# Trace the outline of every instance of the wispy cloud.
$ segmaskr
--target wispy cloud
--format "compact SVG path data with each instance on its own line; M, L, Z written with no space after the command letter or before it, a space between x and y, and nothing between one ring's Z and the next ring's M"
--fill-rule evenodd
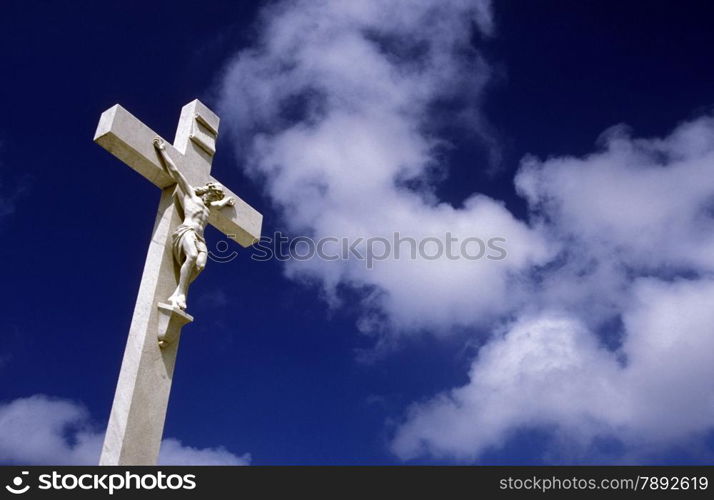
M29 187L29 181L27 177L19 177L8 175L6 166L0 157L0 221L15 212L17 200L23 196ZM2 152L2 141L0 141L0 152Z
M225 307L229 303L229 299L227 294L223 290L219 289L214 289L212 290L206 291L198 297L198 305L203 308L208 309L213 309Z
M159 464L166 465L250 465L252 456L248 453L238 456L230 452L223 447L201 449L184 445L181 441L171 438L167 438L162 441L159 459Z
M602 435L619 440L638 454L679 444L714 428L711 381L714 376L711 305L714 298L714 234L713 211L714 119L704 118L685 123L663 139L633 139L622 126L605 132L595 153L581 158L524 159L514 185L529 204L530 220L518 220L499 201L476 192L458 208L439 201L434 188L448 167L440 161L445 139L438 137L441 104L458 102L453 118L483 140L492 140L479 106L491 71L472 43L474 30L487 37L493 29L489 1L279 1L264 11L257 45L238 54L223 77L220 107L249 173L261 179L289 230L321 238L383 236L398 232L418 239L450 232L458 238L503 236L509 255L504 261L393 259L377 262L371 271L358 262L313 260L286 264L287 277L319 283L332 304L339 304L342 286L363 292L360 326L388 338L426 330L441 336L463 325L493 332L472 363L469 384L412 407L396 433L391 449L404 459L425 455L472 460L488 449L502 445L518 428L553 428L575 449L586 450Z
M2 181L2 179L0 176L0 219L10 214L14 211L14 201L12 197L7 193ZM0 173L2 173L2 163L0 163ZM0 141L0 148L2 147L2 143Z
M335 236L357 239L372 236L391 237L395 232L420 240L435 236L443 238L447 230L461 241L470 237L505 237L509 258L496 265L486 262L416 259L378 261L370 271L358 260L289 262L285 271L292 279L318 281L332 303L339 303L340 284L363 291L363 315L359 325L365 330L383 329L386 334L398 334L425 328L446 333L451 327L487 321L510 307L508 284L511 274L543 261L549 255L547 242L493 199L475 193L460 209L438 201L433 194L434 182L446 168L439 160L445 142L435 135L435 102L460 104L448 117L470 127L476 138L490 138L477 104L491 71L470 42L474 25L486 36L493 27L488 2L429 0L413 1L292 1L279 3L264 12L262 33L255 48L242 51L230 66L222 84L221 113L246 159L247 171L263 179L289 230L321 238Z
M8 464L41 465L97 465L103 440L103 434L92 420L85 407L73 401L41 395L26 397L0 404L0 463ZM184 445L177 439L167 438L162 443L159 460L161 465L249 465L251 460L249 453L238 456L221 447L200 449Z
M543 233L564 244L557 263L540 271L531 286L530 305L519 312L520 317L481 350L471 367L469 385L439 395L429 402L413 406L393 443L393 451L405 459L425 454L472 460L488 449L502 445L515 428L553 428L583 455L566 455L569 460L587 459L598 438L615 438L624 445L628 462L644 461L656 451L694 443L714 427L714 389L710 382L714 374L714 221L712 217L714 148L714 119L706 117L684 124L663 140L631 139L620 126L602 137L603 149L583 158L526 159L515 182L528 201Z

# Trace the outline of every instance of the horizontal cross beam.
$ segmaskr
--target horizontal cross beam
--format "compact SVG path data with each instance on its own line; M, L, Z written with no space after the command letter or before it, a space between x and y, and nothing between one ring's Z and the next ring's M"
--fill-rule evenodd
M153 145L153 139L160 136L118 104L107 110L102 114L93 140L135 170L159 188L163 189L174 183L162 165ZM246 248L260 240L262 225L262 215L229 189L224 186L225 195L235 198L235 206L226 206L218 210L212 210L209 221L214 227ZM195 186L203 185L208 182L220 182L215 179L185 165L184 155L168 142L164 140L167 152L191 184Z

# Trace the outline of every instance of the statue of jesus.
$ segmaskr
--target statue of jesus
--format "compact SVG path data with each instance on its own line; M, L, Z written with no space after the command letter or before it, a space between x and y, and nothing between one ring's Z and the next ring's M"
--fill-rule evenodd
M176 228L172 235L172 245L174 258L180 269L178 287L168 299L169 304L175 308L186 309L186 298L189 285L204 270L207 260L207 248L204 236L204 229L207 224L211 209L219 209L227 205L233 206L235 201L232 197L226 197L221 184L210 182L201 187L192 187L166 152L165 145L162 139L156 137L153 142L154 146L163 165L179 188L176 195L184 214L183 222Z

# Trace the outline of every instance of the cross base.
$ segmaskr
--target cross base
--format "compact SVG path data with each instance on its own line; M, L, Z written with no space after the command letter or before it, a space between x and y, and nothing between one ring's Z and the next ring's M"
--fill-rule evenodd
M158 322L158 340L159 346L163 348L172 343L177 339L183 326L193 321L194 317L179 308L166 303L159 303L157 307L159 311Z

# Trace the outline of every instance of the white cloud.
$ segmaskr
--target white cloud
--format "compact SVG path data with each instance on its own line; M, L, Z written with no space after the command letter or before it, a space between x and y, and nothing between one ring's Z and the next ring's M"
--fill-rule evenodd
M28 398L22 398L0 405L0 459L4 463L47 464L65 465L70 464L96 464L101 446L101 436L88 426L89 418L87 412L82 406L70 401L50 398L38 394ZM73 439L69 441L66 435L72 435Z
M295 280L317 281L333 304L339 303L340 285L363 291L361 327L394 335L425 330L442 335L462 326L488 328L495 332L473 361L469 384L414 406L394 437L393 450L404 459L422 455L475 459L488 448L500 446L519 428L546 427L585 449L600 436L615 437L640 454L677 444L714 428L713 393L705 381L713 379L712 313L714 258L713 208L714 119L703 118L683 124L665 139L632 139L621 126L604 133L599 151L582 158L525 159L515 180L517 190L529 202L531 221L519 221L497 200L475 193L459 208L439 201L433 188L447 169L440 160L444 142L435 135L441 117L432 105L435 101L459 102L450 118L471 128L483 144L494 142L478 107L491 70L471 45L473 24L486 37L493 31L489 1L281 1L264 12L258 44L236 55L222 81L220 107L248 173L260 179L291 232L315 236L390 237L395 232L418 239L450 232L458 238L504 236L509 257L504 261L392 260L377 262L371 272L359 260L288 262L285 273Z
M714 269L714 221L711 216L713 187L703 179L710 177L714 160L714 118L702 118L679 126L668 138L659 140L631 139L623 127L616 127L605 133L603 151L581 158L557 158L541 162L535 159L526 160L516 180L520 192L525 195L531 205L547 214L560 239L572 237L589 244L589 253L600 256L610 254L624 264L637 269L656 269L665 266L675 269Z
M91 421L89 414L82 405L72 401L40 395L35 395L0 404L0 463L34 465L44 464L55 465L97 465L104 435ZM199 449L183 445L177 439L167 438L162 443L159 460L161 465L248 465L251 459L249 454L238 456L228 452L224 447Z
M159 464L164 465L249 465L251 462L251 456L247 453L240 456L237 456L228 451L224 447L200 449L183 445L179 440L171 438L163 439L159 459Z
M572 311L594 328L604 321L620 314L629 299L633 277L641 276L693 276L714 272L714 185L709 181L714 163L714 118L705 117L682 124L664 139L633 139L622 126L612 128L601 137L601 150L582 158L566 157L542 161L526 157L515 180L517 189L528 201L536 224L547 238L561 247L560 261L539 272L538 285L530 290L531 309L560 308Z
M261 38L254 49L243 50L229 68L223 81L221 111L241 148L247 147L247 171L265 180L268 192L292 232L320 237L385 237L391 240L394 232L419 240L432 236L443 239L447 230L461 241L468 237L505 237L508 260L498 261L388 259L377 263L371 271L359 260L289 262L286 271L291 278L317 280L331 300L337 302L339 284L364 291L364 316L359 324L370 330L378 324L388 325L392 333L428 328L435 332L448 332L450 327L484 322L509 308L509 281L513 274L543 260L550 254L546 242L525 224L515 219L497 200L475 194L459 209L438 201L431 192L434 173L444 168L439 162L441 142L433 135L431 105L436 99L461 99L463 118L485 142L491 139L475 105L491 71L469 44L474 21L484 34L491 31L490 2L429 0L413 1L284 1L266 12ZM420 188L404 187L409 181Z
M687 443L714 428L714 391L710 382L714 376L714 265L712 213L714 186L710 181L714 159L714 120L703 118L681 126L663 140L634 140L619 132L608 135L604 151L582 158L556 158L545 161L527 160L517 178L518 187L542 219L542 231L567 244L558 262L540 272L540 280L532 287L531 306L522 310L521 319L482 348L471 368L469 384L414 406L395 437L392 450L404 459L426 454L472 460L489 448L501 446L515 430L525 428L556 428L560 436L586 450L599 437L613 437L626 444L628 460L638 461L648 453ZM604 324L608 335L620 334L619 348L607 350L599 338ZM622 331L612 333L611 317L621 318Z
M598 437L615 437L625 442L632 457L698 439L714 425L714 388L710 382L714 373L714 337L711 326L714 319L714 280L666 282L643 278L634 285L632 309L625 316L626 337L620 353L609 352L598 344L597 337L575 319L557 314L543 314L539 317L523 319L511 327L506 334L484 347L471 367L469 384L441 395L426 403L412 407L407 421L399 430L392 444L393 451L406 460L428 453L434 456L472 460L488 449L500 447L514 430L525 428L554 428L572 444L579 444L585 450ZM622 365L617 354L623 354L627 361Z

